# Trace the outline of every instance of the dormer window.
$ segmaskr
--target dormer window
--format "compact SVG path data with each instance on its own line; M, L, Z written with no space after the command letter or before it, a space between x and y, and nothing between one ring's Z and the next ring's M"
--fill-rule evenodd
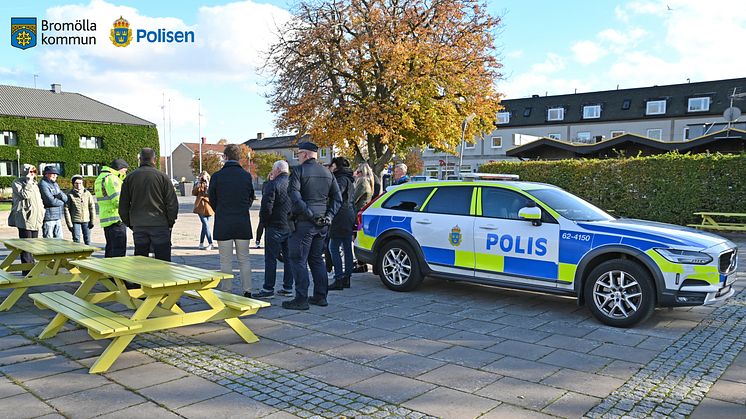
M661 115L666 113L666 100L650 100L652 101L647 101L646 106L646 115Z
M548 109L547 116L547 120L550 121L560 121L564 119L564 108L558 107L560 108L552 108Z
M599 105L588 105L583 107L583 119L595 119L600 118L601 112L601 106Z
M497 115L497 123L500 124L508 124L510 121L510 112L498 112Z
M688 99L688 112L700 112L709 111L710 107L710 97L697 97Z

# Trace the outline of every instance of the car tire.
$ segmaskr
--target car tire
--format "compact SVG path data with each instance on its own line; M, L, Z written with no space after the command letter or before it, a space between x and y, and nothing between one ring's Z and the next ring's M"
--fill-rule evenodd
M417 255L410 245L405 240L394 240L384 244L380 252L376 265L377 271L381 280L386 287L395 291L410 291L416 289L421 283L423 279L421 272Z
M623 259L617 259L604 262L591 271L586 278L584 285L584 299L592 314L603 323L615 327L630 327L646 319L653 313L655 306L655 291L650 273L638 264L632 261Z

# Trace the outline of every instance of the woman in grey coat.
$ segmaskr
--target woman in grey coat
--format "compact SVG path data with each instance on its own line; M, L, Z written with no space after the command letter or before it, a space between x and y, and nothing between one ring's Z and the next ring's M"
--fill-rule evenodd
M90 232L94 225L95 211L95 200L93 196L84 186L84 178L80 175L76 175L72 177L73 189L67 194L68 198L64 208L66 224L72 234L74 242L80 243L81 235L86 246L90 244Z
M36 166L24 164L23 169L23 174L12 183L12 205L8 221L8 226L15 226L19 232L19 238L37 238L42 227L44 218L44 206L38 185L35 179L37 172ZM21 252L21 259L22 263L33 263L33 257L28 252ZM28 271L24 271L24 276L27 272Z

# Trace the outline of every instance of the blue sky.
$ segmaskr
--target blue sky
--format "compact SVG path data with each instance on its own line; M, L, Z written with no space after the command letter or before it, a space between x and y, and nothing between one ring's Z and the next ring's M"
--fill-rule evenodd
M257 74L256 67L261 64L260 52L271 42L270 27L272 22L287 19L288 1L243 1L185 0L181 1L43 0L29 4L2 2L0 15L9 31L10 16L34 16L54 21L71 21L84 17L98 23L96 47L40 46L24 51L11 47L7 41L0 44L0 83L32 87L36 73L38 88L46 88L52 83L62 83L63 90L80 92L156 123L174 147L183 141L196 141L200 131L212 144L223 137L234 143L255 137L257 132L276 134L263 93L265 78ZM505 76L496 85L509 98L540 94L555 94L634 87L744 76L746 58L738 50L741 40L746 38L746 2L734 0L709 1L681 0L581 1L509 1L488 1L491 13L503 16L503 26L497 41ZM121 13L134 28L194 30L198 41L192 45L164 45L133 44L126 48L115 48L107 38L113 22ZM165 109L171 113L171 127L163 128L162 98L171 99ZM198 125L198 107L203 114Z

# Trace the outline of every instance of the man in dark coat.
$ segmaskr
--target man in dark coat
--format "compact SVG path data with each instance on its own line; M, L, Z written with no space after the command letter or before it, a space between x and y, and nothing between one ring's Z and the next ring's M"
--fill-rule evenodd
M295 299L281 303L284 309L307 310L310 304L325 306L329 305L326 300L328 281L322 257L325 237L332 220L341 205L341 197L337 183L330 172L316 161L318 146L309 142L298 144L298 157L301 164L293 168L288 188L295 228L289 240L289 260L295 284ZM314 294L310 299L308 295L309 281L308 267L311 269L314 283Z
M56 181L60 173L56 167L49 165L44 168L43 173L44 176L38 184L45 210L44 221L42 228L43 238L63 238L62 223L64 216L64 206L68 199L67 195L63 193Z
M267 182L263 192L260 211L260 222L264 224L265 230L265 252L264 256L265 266L264 284L261 291L254 296L261 298L273 296L276 279L277 260L282 252L283 257L288 254L288 239L290 235L290 230L288 222L288 217L290 213L290 201L287 194L287 190L289 179L289 170L287 162L282 159L274 163L272 171L269 176L271 180ZM293 286L293 279L289 266L285 263L283 275L283 288L277 292L280 296L292 296Z
M140 153L140 167L124 179L120 195L119 206L119 216L124 224L133 230L134 250L134 255L148 256L152 247L156 259L171 261L171 230L177 218L179 205L173 186L168 176L155 167L156 152L151 148L143 148Z
M342 205L332 221L329 233L329 250L334 267L334 282L329 286L329 290L341 290L345 288L349 288L353 262L352 241L353 227L355 223L355 213L353 209L354 191L354 180L349 161L343 157L335 157L330 164L330 168L338 184L342 199ZM344 256L344 270L340 254L340 246L343 250Z
M217 172L212 176L208 191L209 200L215 212L213 238L217 241L220 257L221 272L232 274L233 250L235 246L239 266L244 295L251 298L252 283L250 259L250 242L253 236L249 210L255 198L255 194L252 181L252 176L240 166L241 150L237 144L230 144L225 147L224 154L226 160L222 169ZM222 282L220 287L222 291L232 292L231 282L227 280Z

